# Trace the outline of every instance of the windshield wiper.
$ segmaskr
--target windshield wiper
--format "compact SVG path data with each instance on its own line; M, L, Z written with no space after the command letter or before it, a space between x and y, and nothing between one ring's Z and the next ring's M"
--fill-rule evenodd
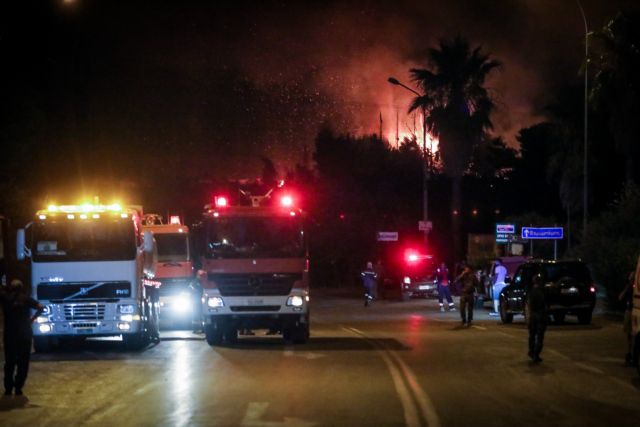
M102 283L98 283L92 286L87 288L82 288L81 286L80 291L79 291L71 295L64 298L63 300L67 300L72 299L78 296L87 294L91 291L103 285L104 283L103 281Z

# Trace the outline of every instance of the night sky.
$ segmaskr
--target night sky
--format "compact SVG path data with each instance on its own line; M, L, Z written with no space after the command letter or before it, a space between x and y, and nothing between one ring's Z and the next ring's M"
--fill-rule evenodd
M302 160L304 147L312 149L314 136L324 123L339 131L358 134L378 132L380 113L385 137L395 144L396 110L399 114L400 137L410 133L414 122L406 113L411 94L385 81L392 75L410 85L408 68L424 65L424 52L442 37L464 36L502 62L504 67L487 82L499 104L494 118L495 132L515 147L517 131L542 120L542 113L556 87L568 81L580 81L579 72L584 51L584 28L579 8L574 0L506 0L311 2L259 1L208 2L170 1L43 0L36 2L19 2L3 12L0 33L3 56L3 144L19 144L30 138L50 147L53 156L68 156L84 175L87 160L112 165L141 160L127 158L127 147L137 147L154 155L198 154L197 167L209 167L230 177L258 176L261 156L271 156L281 170ZM637 7L637 1L607 0L583 0L590 28L598 28L619 8Z

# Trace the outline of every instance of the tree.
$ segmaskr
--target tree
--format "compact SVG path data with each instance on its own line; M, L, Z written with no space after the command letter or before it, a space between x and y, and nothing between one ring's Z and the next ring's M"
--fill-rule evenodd
M625 157L626 183L638 182L637 162L640 156L640 147L637 143L637 137L640 131L640 70L640 13L631 14L619 13L605 25L603 29L593 34L594 44L590 59L596 71L590 97L594 101L596 108L606 113L608 117L609 127L615 141L616 149Z
M492 128L490 114L494 108L494 104L485 86L485 81L490 72L501 64L480 51L481 47L471 48L468 41L460 37L450 40L441 40L438 48L430 48L427 53L427 61L429 69L411 69L412 80L421 88L422 94L414 99L409 110L424 109L426 117L426 124L431 134L438 137L444 173L452 179L452 200L454 252L456 256L460 256L460 225L457 213L461 212L461 184L462 178L469 165L474 147L484 138L486 131Z

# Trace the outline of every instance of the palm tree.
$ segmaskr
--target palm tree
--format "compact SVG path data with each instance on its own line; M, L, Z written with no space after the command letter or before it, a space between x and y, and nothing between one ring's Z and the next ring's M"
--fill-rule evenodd
M452 192L451 211L453 219L454 256L460 256L460 242L461 184L462 178L469 165L474 146L482 140L487 130L492 128L490 114L495 106L485 86L486 78L492 70L498 67L500 63L481 51L481 46L472 50L468 41L458 36L452 40L440 40L438 48L430 48L427 53L427 61L429 69L410 69L412 79L421 90L422 94L413 99L409 112L424 108L427 127L430 133L439 139L440 154L444 172L452 181Z
M640 18L640 14L636 13L632 15L618 13L603 29L593 34L594 44L590 60L594 65L596 72L590 96L596 107L607 115L610 130L614 139L617 151L625 157L625 170L627 183L631 183L637 180L636 162L640 156L640 145L636 142L640 131L640 122L638 118L640 114L640 32L638 25Z

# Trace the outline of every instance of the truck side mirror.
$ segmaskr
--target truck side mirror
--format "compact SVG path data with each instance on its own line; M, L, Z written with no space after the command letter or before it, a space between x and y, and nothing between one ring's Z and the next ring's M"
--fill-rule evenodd
M155 276L157 260L157 248L155 240L152 231L145 231L143 237L144 267L143 265L144 272L147 277L152 278Z
M21 261L25 259L27 255L26 247L26 243L25 230L23 229L18 229L16 235L16 256L17 260Z

